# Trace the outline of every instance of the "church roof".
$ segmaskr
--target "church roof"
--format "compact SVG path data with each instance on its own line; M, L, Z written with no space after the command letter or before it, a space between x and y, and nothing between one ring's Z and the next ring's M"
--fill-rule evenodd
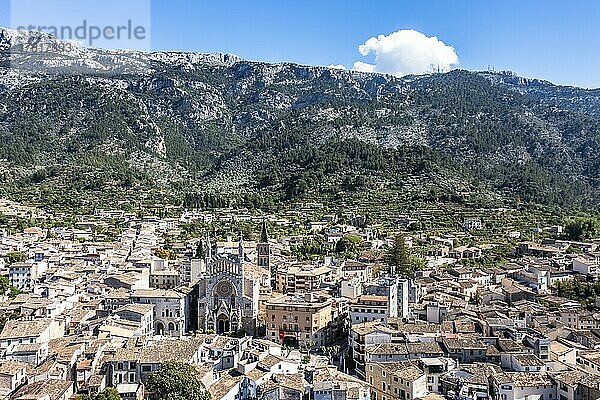
M223 259L227 259L229 261L233 263L240 263L240 259L238 254L220 253L222 254L214 254L207 260L208 264L216 262Z
M150 289L138 289L132 292L131 297L158 298L173 298L177 299L184 298L185 295L176 291L172 290L168 290L152 288Z

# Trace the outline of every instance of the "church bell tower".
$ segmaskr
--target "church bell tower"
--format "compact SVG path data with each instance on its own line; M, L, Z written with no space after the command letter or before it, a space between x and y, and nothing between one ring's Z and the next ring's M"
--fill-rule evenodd
M270 246L268 237L267 226L266 221L263 220L261 235L260 241L257 245L257 256L258 254L257 260L258 266L263 268L270 269Z

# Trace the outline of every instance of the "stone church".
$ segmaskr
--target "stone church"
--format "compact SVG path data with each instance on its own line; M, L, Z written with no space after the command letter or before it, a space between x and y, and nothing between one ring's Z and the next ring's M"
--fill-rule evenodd
M244 263L248 264L244 252L244 244L240 234L240 238L237 254L212 254L211 244L207 240L207 248L205 252L205 259L206 271L199 283L198 318L198 327L207 331L213 331L218 334L225 334L243 331L251 336L255 333L259 309L259 281L244 273ZM257 246L259 264L269 264L269 247L264 224L261 241Z

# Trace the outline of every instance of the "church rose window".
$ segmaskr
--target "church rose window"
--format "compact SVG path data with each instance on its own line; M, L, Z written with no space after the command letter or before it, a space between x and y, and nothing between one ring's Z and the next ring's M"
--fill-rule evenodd
M216 288L216 292L218 296L223 297L231 296L233 292L233 290L232 286L229 282L225 281L220 281L222 282L219 282Z

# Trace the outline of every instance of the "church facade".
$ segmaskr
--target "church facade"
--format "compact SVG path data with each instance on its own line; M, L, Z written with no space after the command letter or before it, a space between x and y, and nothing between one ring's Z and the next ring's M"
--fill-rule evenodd
M245 258L243 240L240 238L238 254L230 254L212 255L209 243L206 254L206 271L204 277L199 283L198 318L198 327L206 332L211 331L218 334L228 334L242 331L250 335L255 334L259 308L259 292L260 286L259 281L246 275L244 269Z

